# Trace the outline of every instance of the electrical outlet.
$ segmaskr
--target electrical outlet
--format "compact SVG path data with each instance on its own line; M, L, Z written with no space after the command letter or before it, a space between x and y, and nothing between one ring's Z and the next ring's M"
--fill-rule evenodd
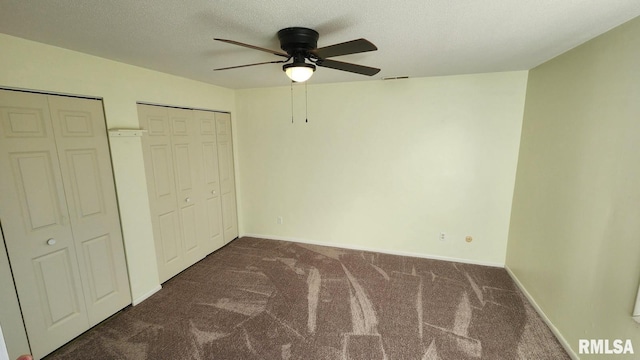
M442 241L446 241L446 234L444 232L440 232L439 236L439 240Z
M283 218L282 216L278 216L277 219L277 224L281 224L279 225L283 224Z

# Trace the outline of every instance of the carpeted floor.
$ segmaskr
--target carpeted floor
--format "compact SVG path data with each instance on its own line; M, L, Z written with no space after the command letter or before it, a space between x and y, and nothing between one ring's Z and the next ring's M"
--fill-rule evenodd
M551 332L517 288L504 269L433 260L242 237L234 241L164 284L162 290L138 306L130 307L48 356L46 360L63 359L284 359L390 359L442 360L487 359L570 359Z

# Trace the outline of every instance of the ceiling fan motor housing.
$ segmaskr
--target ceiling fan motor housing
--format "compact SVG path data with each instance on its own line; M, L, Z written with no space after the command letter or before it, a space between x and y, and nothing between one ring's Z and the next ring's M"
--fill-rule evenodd
M317 48L317 42L320 34L314 30L302 27L291 27L280 30L277 34L282 49L295 59L297 54L302 54L306 55L309 51Z

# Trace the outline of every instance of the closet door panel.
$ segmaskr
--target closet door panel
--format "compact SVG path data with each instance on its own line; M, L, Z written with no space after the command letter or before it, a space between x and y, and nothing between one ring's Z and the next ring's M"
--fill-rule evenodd
M152 222L160 280L164 282L184 269L186 264L183 246L182 233L180 229L180 217L177 205L179 196L176 187L173 153L171 142L171 126L167 109L162 107L146 105L138 105L138 113L141 128L149 130L142 140Z
M177 204L180 215L180 220L186 260L185 268L202 259L207 254L205 249L206 233L198 224L204 224L205 205L200 182L196 180L201 177L201 169L197 165L200 161L200 156L197 150L196 137L196 129L192 110L168 108L170 121L172 125L172 135L171 140L174 154L177 191Z
M118 256L114 255L113 246L114 241L109 234L108 234L85 240L82 244L82 254L86 262L86 269L89 281L89 292L88 296L93 304L103 303L107 301L109 297L113 297L117 293L122 291L118 276L119 267L117 264L118 260ZM121 308L129 304L130 302L123 301L124 305L120 304ZM100 320L94 319L94 322Z
M222 213L220 193L220 188L218 164L218 154L215 123L215 113L206 111L194 111L198 133L197 142L201 155L201 162L200 167L202 170L201 179L203 196L206 200L206 211L205 216L207 235L207 253L211 253L224 245L222 226Z
M121 231L105 122L101 101L96 100L53 96L49 96L48 100L68 205L71 226L76 247L86 306L91 326L94 325L131 303L124 248Z
M219 174L221 191L222 203L223 235L225 244L238 236L235 186L234 165L231 128L231 119L230 114L224 113L215 113L217 136L217 142L219 165Z
M40 95L0 90L0 170L0 219L24 320L25 325L34 355L43 356L86 330L89 323L83 296L83 290L68 212L47 99L46 95Z
M196 205L188 205L180 208L180 210L183 229L185 250L186 254L191 254L199 251L200 245L198 241L198 236L197 229L199 225L197 221L198 219L198 215L196 212ZM194 254L194 258L198 260L204 257L199 254Z
M151 171L153 175L152 180L154 200L163 207L161 208L171 209L175 203L176 197L174 185L172 163L173 165L171 150L169 145L161 144L149 146Z
M175 210L167 213L158 215L159 228L157 234L160 237L156 239L156 252L160 251L159 256L160 254L162 262L165 266L165 270L160 273L168 273L173 275L164 275L169 277L163 280L166 280L182 270L182 255L181 244L175 240L180 238L179 222Z
M213 196L207 200L207 222L208 236L210 240L210 246L209 250L212 252L218 249L224 245L223 237L222 220L222 207L221 200L220 196Z
M188 195L193 195L193 179L191 159L192 153L190 144L185 143L181 144L174 145L174 150L176 162L176 178L178 187L178 191Z

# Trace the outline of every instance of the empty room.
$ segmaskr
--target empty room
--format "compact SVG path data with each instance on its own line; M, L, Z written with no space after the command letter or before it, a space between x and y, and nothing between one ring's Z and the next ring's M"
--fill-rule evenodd
M117 359L386 359L637 359L640 351L640 6L637 0L525 1L261 1L0 1L0 360Z

